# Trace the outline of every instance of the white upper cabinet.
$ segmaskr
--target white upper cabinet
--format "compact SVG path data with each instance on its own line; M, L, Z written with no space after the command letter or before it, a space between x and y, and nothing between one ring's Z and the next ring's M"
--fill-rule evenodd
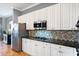
M59 30L60 30L60 4L58 4L53 7L55 8L51 8L54 10L54 18L53 20L54 20L53 24L54 22L54 29ZM52 18L53 16L53 15L51 16ZM53 14L53 13L52 12L52 14Z
M53 5L49 7L48 8L48 14L47 25L47 29L50 30L60 30L60 4L55 4L57 5Z
M74 17L73 20L73 25L75 29L78 28L74 26L76 25L78 20L79 20L79 3L75 3L74 2L73 7L76 11L74 12L75 14L76 15L72 17ZM75 7L75 5L76 5L76 6Z
M39 13L40 13L39 18L41 20L48 20L48 15L49 17L48 12L48 8L44 8L42 9L41 9Z
M26 30L33 30L34 29L33 25L34 19L34 15L33 17L34 13L28 13L26 16Z
M63 3L59 4L53 5L47 8L49 9L48 13L47 26L48 31L49 30L74 30L78 28L75 26L78 20L79 16L79 4L73 3L75 4L69 3Z
M72 14L71 16L72 10L72 5L70 4L63 4L65 3L61 4L60 9L61 7L61 12L60 10L61 14L60 13L61 21L61 29L63 30L67 30L71 29L70 25L70 21Z
M70 16L70 25L71 29L77 29L76 25L78 20L79 20L79 4L73 3L72 5L71 3L70 13L71 11Z
M73 3L68 4L70 3L64 3L60 5L61 11L61 17L60 15L61 19L60 17L61 21L61 30L73 30L77 29L76 26L75 26L78 20L79 14L79 7L78 9L79 4L73 4L75 3L71 4Z
M30 27L31 24L29 24L30 22L30 14L27 14L26 17L26 28L27 30L30 29L31 25Z
M47 18L48 16L48 9L47 8L43 8L43 9L38 10L34 12L35 14L36 20L34 21L40 21L49 19Z
M61 4L57 4L44 8L31 12L22 16L21 15L18 19L20 20L18 22L24 23L26 20L26 29L28 30L32 29L33 31L34 27L33 28L34 21L38 21L45 20L47 21L47 30L73 30L78 28L75 26L78 20L79 16L79 4L73 3L59 3Z
M25 15L21 15L23 16L19 16L18 19L18 23L26 23L26 19Z

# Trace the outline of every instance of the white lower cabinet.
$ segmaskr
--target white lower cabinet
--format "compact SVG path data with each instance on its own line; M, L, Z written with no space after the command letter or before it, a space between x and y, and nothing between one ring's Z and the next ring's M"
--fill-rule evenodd
M41 51L41 56L50 56L50 51L51 53L50 48L50 44L48 43L43 42L42 48Z
M65 56L77 56L76 48L69 47L63 46L61 46L62 55Z
M43 44L43 42L35 41L36 40L31 40L31 44L32 48L31 46L32 51L31 55L36 56L40 56L41 54L42 47L41 47Z
M31 55L38 56L46 56L50 55L50 45L47 43L42 42L38 41L31 40L32 47L32 51Z
M31 51L30 55L36 55L36 46L35 45L36 41L32 40L31 41Z
M25 47L26 43L26 39L24 37L22 40L22 49L25 53L26 49L26 45Z
M51 54L49 55L54 56L59 56L59 53L58 53L60 46L55 44L51 44L51 53L50 51Z
M42 45L43 47L43 42L38 42L40 41L36 42L36 46L35 44L36 48L36 56L42 56L42 51L43 53L42 49L43 51Z
M50 44L48 43L37 41L29 39L24 39L23 37L22 42L22 50L27 53L34 56L49 56L50 54Z
M60 50L62 55L65 56L74 56L74 48L63 46L61 46L61 50Z
M77 56L76 48L74 48L73 51L74 56Z
M33 56L77 56L77 53L75 48L65 46L54 44L44 42L32 40L31 39L27 39L23 38L22 41L22 50L27 53Z
M31 47L30 43L30 39L27 39L23 38L22 42L23 46L22 44L23 48L22 50L25 52L30 53L31 52L31 48L29 47Z
M63 46L61 45L51 44L51 56L76 56L77 55L76 50L75 48Z

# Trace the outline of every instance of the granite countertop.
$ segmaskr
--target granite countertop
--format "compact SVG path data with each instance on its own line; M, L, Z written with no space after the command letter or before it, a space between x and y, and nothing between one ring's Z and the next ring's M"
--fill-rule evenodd
M67 40L56 39L50 38L38 37L24 37L22 38L27 38L33 40L44 42L55 44L66 46L77 48L79 48L79 43L75 41L67 41L69 40L65 41Z

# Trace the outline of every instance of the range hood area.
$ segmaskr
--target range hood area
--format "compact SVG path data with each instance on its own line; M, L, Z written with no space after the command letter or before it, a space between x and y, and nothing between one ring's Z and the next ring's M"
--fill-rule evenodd
M79 27L79 21L78 19L76 26L78 29Z

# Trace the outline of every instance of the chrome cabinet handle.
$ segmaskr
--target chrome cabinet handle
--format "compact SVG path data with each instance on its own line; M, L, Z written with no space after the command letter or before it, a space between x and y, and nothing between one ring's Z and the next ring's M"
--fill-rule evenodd
M39 45L34 45L37 46Z
M46 45L48 45L47 43Z
M43 48L45 48L44 46Z
M61 51L59 51L59 53L64 53Z
M59 48L61 48L60 46Z

